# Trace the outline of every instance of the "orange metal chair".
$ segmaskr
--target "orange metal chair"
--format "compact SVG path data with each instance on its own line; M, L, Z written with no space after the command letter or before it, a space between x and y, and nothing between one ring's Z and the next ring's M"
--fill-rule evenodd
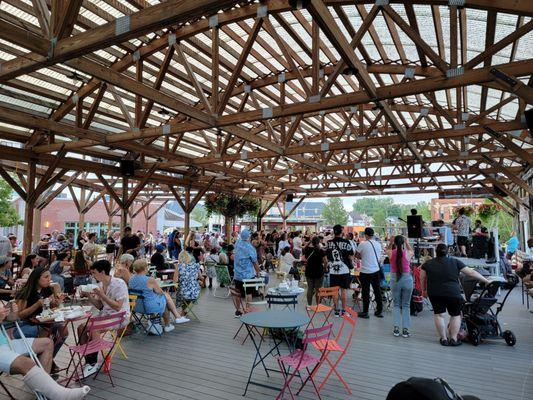
M324 386L333 373L335 373L337 377L351 396L351 389L338 371L337 368L339 364L345 355L351 344L357 321L358 315L355 311L348 307L343 315L343 320L337 336L333 339L323 340L312 343L313 347L319 351L325 351L325 357L324 361L331 367L329 371L322 382L318 385L318 391L322 390ZM334 363L328 356L333 353L338 353L338 357ZM342 345L341 342L345 328L349 330ZM312 373L315 375L322 364Z
M310 318L309 326L314 327L314 320L318 313L319 314L324 315L325 319L321 326L324 326L328 321L334 309L334 305L328 305L324 304L324 301L330 301L330 304L338 301L339 291L339 286L333 286L335 287L321 288L319 289L318 300L318 304L315 306L307 306L306 309L307 313Z

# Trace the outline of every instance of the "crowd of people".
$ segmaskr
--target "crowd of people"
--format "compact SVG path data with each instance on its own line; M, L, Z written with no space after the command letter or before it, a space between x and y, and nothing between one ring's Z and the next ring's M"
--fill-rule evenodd
M375 302L373 317L383 318L382 280L384 260L390 264L390 285L393 306L392 335L411 337L411 299L414 288L413 267L414 252L405 236L397 235L382 241L369 226L362 234L347 231L338 224L329 231L316 233L296 231L251 232L247 228L226 238L218 233L190 232L186 237L177 229L167 235L135 233L127 226L122 234L110 232L100 248L95 234L80 232L74 241L66 235L55 232L42 238L22 263L16 250L18 245L16 237L0 238L0 319L21 319L21 330L36 353L42 359L43 371L36 367L20 345L18 332L14 332L15 346L9 347L0 333L0 371L23 374L29 386L64 393L48 374L58 369L53 360L67 338L66 325L58 324L45 332L35 319L43 310L58 306L73 293L74 287L92 280L97 282L98 287L85 296L102 316L123 310L129 318L130 310L128 296L130 290L142 294L143 301L135 305L135 312L162 314L163 327L150 326L150 332L156 334L161 327L164 332L171 332L176 324L188 323L187 304L198 299L202 287L212 288L216 284L216 266L226 265L233 282L230 292L235 306L234 316L238 317L250 311L248 305L254 296L262 295L255 290L244 288L244 280L254 278L269 279L267 274L275 269L286 277L298 279L304 273L307 289L306 299L308 307L319 301L319 289L324 286L339 287L339 296L334 302L334 314L341 317L348 305L349 291L354 288L354 296L361 296L362 308L358 318L368 319L371 301ZM433 307L435 324L440 344L447 346L460 346L459 332L463 299L458 277L460 272L487 285L487 279L449 254L447 239L436 246L436 256L421 265L420 283L423 296L428 298ZM158 279L148 273L150 266L158 272L172 270L171 279L180 290L175 300L159 286ZM463 253L464 238L470 223L462 212L455 222L458 232L457 243ZM98 370L97 354L88 354L83 376L89 376ZM89 389L85 387L62 395L62 398L82 398ZM81 344L91 339L83 332L78 332ZM487 232L477 223L474 231L482 235ZM529 251L533 249L533 240L529 239ZM449 322L445 321L446 312L450 317Z

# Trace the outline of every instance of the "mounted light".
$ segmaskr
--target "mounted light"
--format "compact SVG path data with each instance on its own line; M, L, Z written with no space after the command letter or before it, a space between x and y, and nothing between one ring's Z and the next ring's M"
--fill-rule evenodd
M169 115L170 113L169 111L164 108L161 108L158 112L159 115Z

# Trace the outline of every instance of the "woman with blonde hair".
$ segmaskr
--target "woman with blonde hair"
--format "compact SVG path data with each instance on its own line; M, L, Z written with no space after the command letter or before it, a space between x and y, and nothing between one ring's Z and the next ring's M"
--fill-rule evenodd
M173 330L174 326L170 324L169 316L169 312L173 314L175 324L180 324L190 321L177 311L176 306L168 293L163 291L159 286L157 281L153 278L146 275L148 267L146 260L142 260L136 260L133 264L133 270L135 273L129 280L128 284L130 289L141 293L144 299L137 301L133 311L147 314L158 313L163 314L163 319L165 324L164 331L169 332Z

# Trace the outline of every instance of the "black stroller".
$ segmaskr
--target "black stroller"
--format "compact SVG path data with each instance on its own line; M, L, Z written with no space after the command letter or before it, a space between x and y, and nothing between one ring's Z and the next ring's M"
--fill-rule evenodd
M502 331L501 326L498 321L498 314L501 312L506 301L513 288L518 284L518 278L514 275L509 275L506 280L494 281L482 288L479 284L473 282L469 279L463 279L463 285L464 293L467 300L463 309L463 323L467 331L470 342L476 347L484 339L504 339L509 346L514 346L516 343L516 338L513 332L509 330ZM503 299L499 302L497 297L499 289L508 291L503 295Z

